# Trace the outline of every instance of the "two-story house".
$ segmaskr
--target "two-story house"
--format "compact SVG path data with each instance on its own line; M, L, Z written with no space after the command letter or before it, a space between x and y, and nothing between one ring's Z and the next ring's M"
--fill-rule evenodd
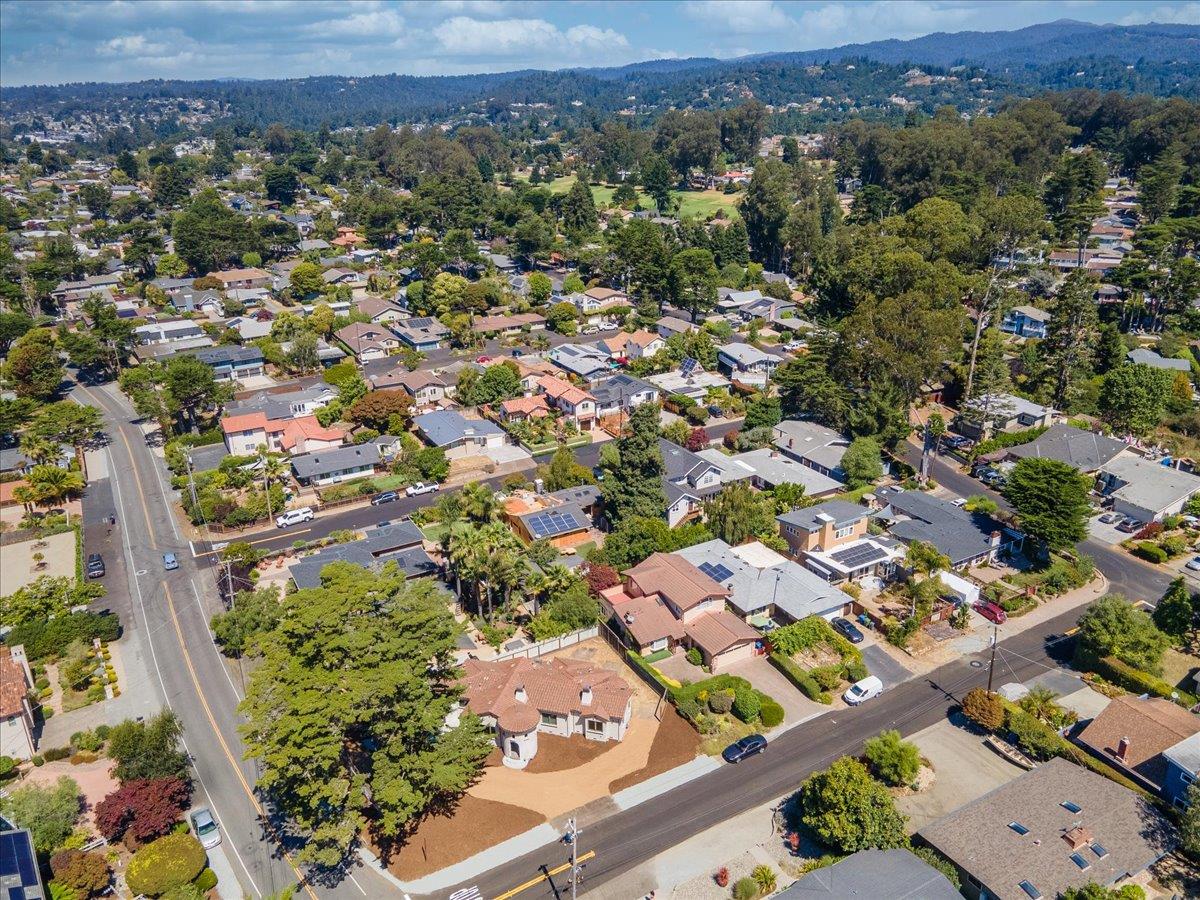
M843 482L845 478L841 465L841 459L851 442L838 432L810 421L784 420L773 427L773 444L787 456L827 476Z
M764 387L776 368L781 362L780 358L757 349L749 344L734 342L720 347L717 353L718 370L732 379L748 385Z
M1007 393L983 394L964 403L962 411L955 424L958 432L970 438L981 440L997 432L1022 430L1039 427L1049 427L1054 421L1055 411L1050 407Z
M219 345L188 352L200 361L212 368L217 381L238 381L246 378L264 375L265 369L265 362L261 349L256 346Z
M664 438L659 438L659 445L664 461L663 487L667 498L667 507L664 514L669 525L673 527L701 513L703 501L721 489L721 470L711 462Z
M900 543L885 536L873 536L867 531L872 512L866 507L839 500L828 501L778 516L779 532L788 545L790 555L830 583L852 581L869 575L887 579L894 573L896 563L904 557L905 549Z
M240 289L265 288L271 286L272 278L270 273L258 268L241 268L212 273L211 276L221 283L223 290Z
M360 363L384 358L400 347L400 339L387 326L357 322L353 322L334 332L335 337L358 359Z
M626 360L634 360L655 355L666 346L666 340L659 335L642 330L631 333L621 332L612 337L603 339L598 343L615 359Z
M590 431L597 418L597 404L592 394L572 384L565 379L552 376L545 376L538 381L538 387L548 403L564 417L574 422L581 431Z
M270 419L265 411L254 411L236 415L226 416L221 419L221 425L227 450L232 455L253 455L261 445L273 452L306 453L330 449L341 446L344 442L346 434L342 429L322 427L315 416L309 415L292 418Z
M417 317L396 322L393 327L393 331L406 346L419 352L427 352L438 349L449 334L449 330L435 318L429 317Z
M646 402L657 402L661 393L655 385L624 373L620 373L593 386L590 391L596 402L596 411L599 418L627 414L634 408Z
M1050 313L1030 305L1021 305L1010 309L1003 318L999 326L1001 331L1021 337L1042 339L1046 337L1048 323L1050 319Z

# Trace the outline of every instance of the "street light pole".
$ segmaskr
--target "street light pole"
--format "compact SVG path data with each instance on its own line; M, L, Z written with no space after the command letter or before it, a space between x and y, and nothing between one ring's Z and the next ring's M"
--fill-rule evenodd
M563 839L571 845L571 894L572 900L576 900L577 894L577 886L580 879L581 869L578 863L578 839L581 832L577 827L576 817L572 816L567 823L567 830Z
M993 624L993 633L991 649L991 655L988 678L987 692L990 696L992 694L994 670L998 633L998 625Z

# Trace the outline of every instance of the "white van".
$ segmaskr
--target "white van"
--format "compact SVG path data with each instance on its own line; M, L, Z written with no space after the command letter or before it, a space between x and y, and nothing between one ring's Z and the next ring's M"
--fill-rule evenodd
M276 524L277 528L286 528L294 525L313 520L315 515L313 510L309 507L303 507L293 510L287 511L276 518Z
M843 693L843 698L846 703L853 706L859 705L880 695L883 690L883 683L877 676L869 676L852 685Z

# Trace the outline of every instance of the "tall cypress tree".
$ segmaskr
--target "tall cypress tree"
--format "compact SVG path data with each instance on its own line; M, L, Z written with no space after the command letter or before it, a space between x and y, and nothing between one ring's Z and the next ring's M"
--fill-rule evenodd
M659 444L659 405L650 403L643 403L634 409L629 421L629 431L616 442L615 453L604 454L601 462L605 476L602 486L602 493L610 520L616 526L629 517L638 516L653 518L661 516L666 508L666 497L662 482L664 463Z

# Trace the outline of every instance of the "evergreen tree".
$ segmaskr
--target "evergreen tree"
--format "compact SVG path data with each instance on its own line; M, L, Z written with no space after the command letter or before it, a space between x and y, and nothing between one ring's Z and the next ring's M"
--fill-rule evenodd
M1181 639L1192 629L1196 611L1194 600L1187 588L1183 578L1179 577L1173 580L1152 613L1154 622L1161 631L1177 639Z
M626 519L637 516L648 517L661 516L666 508L666 497L662 483L664 465L659 443L659 405L651 403L644 403L637 406L630 415L628 432L617 440L614 453L603 454L601 460L605 475L601 491L610 520L618 527Z
M1093 298L1095 280L1090 273L1078 269L1071 272L1058 293L1047 328L1047 337L1041 346L1047 363L1054 372L1053 405L1059 409L1067 409L1079 384L1091 377L1099 327L1097 308Z
M598 224L598 215L591 191L582 175L578 175L562 202L561 213L564 230L576 242L595 232Z
M1088 498L1091 482L1073 467L1057 460L1046 458L1024 458L1012 469L1003 496L1015 507L1022 532L1051 551L1065 549L1087 538L1087 522L1092 512Z

